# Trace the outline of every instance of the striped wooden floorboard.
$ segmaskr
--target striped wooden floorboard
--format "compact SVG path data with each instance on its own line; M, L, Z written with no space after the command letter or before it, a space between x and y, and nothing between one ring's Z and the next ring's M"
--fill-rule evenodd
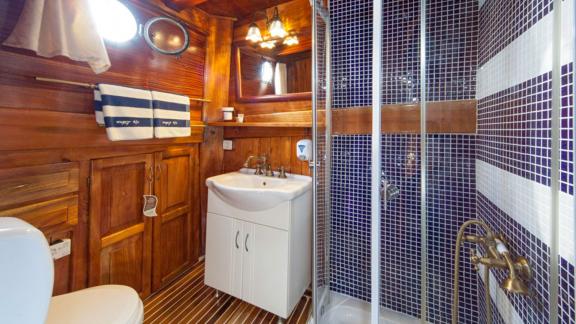
M277 323L277 316L245 302L225 294L220 294L219 298L215 298L215 289L204 285L204 262L200 262L188 272L165 288L148 298L144 302L144 323L148 324L157 323L207 323L222 324L226 323L253 324L268 324ZM306 324L309 315L311 304L311 298L307 293L302 298L287 321L290 324Z

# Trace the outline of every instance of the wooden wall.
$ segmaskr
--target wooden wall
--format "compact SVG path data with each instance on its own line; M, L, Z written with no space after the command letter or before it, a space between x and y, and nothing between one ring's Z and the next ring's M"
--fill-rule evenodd
M215 95L214 87L207 87L206 77L218 81L218 75L211 73L219 61L212 56L216 53L207 41L212 35L216 19L209 17L203 12L191 9L176 12L168 8L159 0L138 1L133 0L126 3L141 24L152 16L175 16L185 24L189 31L191 47L179 57L162 55L151 50L140 36L125 44L107 44L112 66L110 70L98 75L94 74L86 64L75 62L63 57L47 58L39 57L28 51L0 46L0 134L0 173L26 172L27 167L55 166L70 163L79 171L72 176L77 178L74 204L79 218L70 230L74 233L72 255L55 264L57 269L65 268L69 270L65 277L57 276L55 284L55 293L61 293L86 287L88 283L88 267L89 253L88 234L90 195L90 183L93 160L121 156L190 150L196 151L204 140L203 105L196 101L191 101L191 120L192 136L185 138L114 142L108 140L104 130L96 125L93 112L93 95L91 90L75 86L53 84L34 80L34 76L89 83L110 83L183 94L197 98ZM19 16L24 0L0 0L0 43L7 38ZM200 218L199 197L195 196L194 203L199 205L194 212L193 230L200 234ZM197 258L201 252L201 240L195 239L192 248ZM229 65L229 59L225 63L223 73L226 81ZM15 200L8 208L20 208ZM199 169L196 165L194 178L198 179ZM227 44L226 53L231 50Z
M311 50L312 41L311 36L311 10L309 0L294 0L282 4L278 6L279 13L284 23L287 30L297 30L300 43L299 45L287 48L282 54L288 54L292 52L297 52L305 50ZM247 103L239 102L236 97L237 97L235 69L235 62L232 62L231 69L232 73L230 79L229 104L235 107L237 111L246 115L247 120L250 120L253 115L259 115L283 112L306 111L311 110L311 100L306 100L279 102ZM234 25L233 42L234 45L242 45L246 44L245 37L248 27L252 21L253 17L256 17L256 22L263 31L265 24L265 18L263 13L255 13L237 21ZM268 17L272 15L273 6L267 10Z
M224 138L233 141L233 149L224 151L224 162L222 171L227 172L236 171L242 168L247 157L251 155L266 155L268 158L273 170L276 171L278 167L283 166L287 172L291 173L307 175L311 175L307 162L299 161L296 157L296 144L300 139L311 138L311 130L307 128L244 128L226 127L224 134Z

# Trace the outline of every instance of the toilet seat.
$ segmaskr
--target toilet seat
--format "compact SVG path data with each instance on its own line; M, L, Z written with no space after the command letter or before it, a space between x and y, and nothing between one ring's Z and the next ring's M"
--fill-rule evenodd
M138 324L143 322L143 304L136 291L129 287L117 285L105 285L85 289L51 298L46 324L75 324L79 323L86 324Z

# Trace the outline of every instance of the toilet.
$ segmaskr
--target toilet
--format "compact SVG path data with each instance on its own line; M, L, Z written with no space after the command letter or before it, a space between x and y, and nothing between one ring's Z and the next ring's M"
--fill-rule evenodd
M93 287L58 296L52 298L53 280L53 263L48 244L42 232L31 225L19 219L10 217L0 217L0 288L0 321L7 324L18 323L27 323L70 324L74 323L91 324L134 324L143 322L143 304L136 291L130 287L118 285L105 285Z

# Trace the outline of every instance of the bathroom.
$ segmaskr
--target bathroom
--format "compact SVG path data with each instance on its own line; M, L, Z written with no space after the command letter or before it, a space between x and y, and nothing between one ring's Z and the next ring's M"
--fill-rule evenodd
M576 323L576 245L574 185L574 115L575 6L572 0L0 0L0 323L528 323Z

